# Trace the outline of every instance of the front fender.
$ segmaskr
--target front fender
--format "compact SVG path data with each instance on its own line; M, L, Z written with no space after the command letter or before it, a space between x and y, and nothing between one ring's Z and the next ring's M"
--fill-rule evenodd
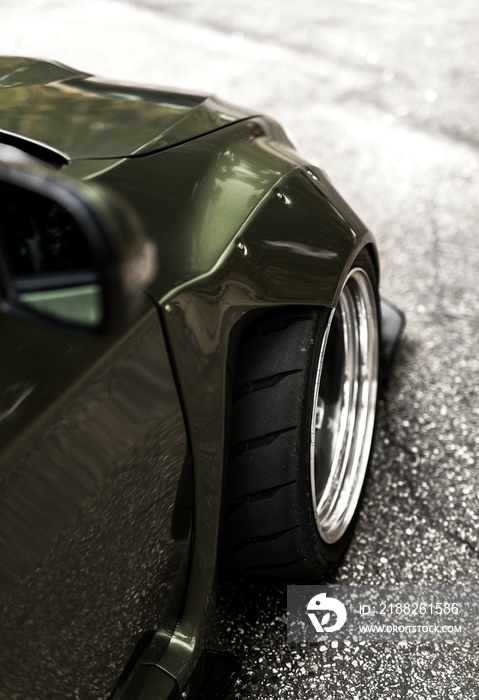
M212 593L211 567L217 556L220 523L211 514L221 512L223 480L227 449L226 430L228 423L228 370L239 332L251 312L288 305L334 306L350 263L363 246L374 243L371 235L360 222L353 230L348 210L339 211L340 199L333 203L322 188L327 186L320 171L302 165L290 163L290 167L267 191L229 241L213 267L207 272L173 290L162 302L161 307L183 400L195 467L195 545L191 562L190 581L195 581L187 593L183 615L167 649L158 664L181 682L187 679L195 647L205 625L204 610L208 609Z

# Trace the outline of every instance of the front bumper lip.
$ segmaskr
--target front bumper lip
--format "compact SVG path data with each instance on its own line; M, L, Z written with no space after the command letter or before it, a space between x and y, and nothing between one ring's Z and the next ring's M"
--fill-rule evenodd
M381 327L380 350L380 374L383 379L386 377L398 345L404 333L406 322L406 318L404 312L391 302L381 297L380 307L381 311Z

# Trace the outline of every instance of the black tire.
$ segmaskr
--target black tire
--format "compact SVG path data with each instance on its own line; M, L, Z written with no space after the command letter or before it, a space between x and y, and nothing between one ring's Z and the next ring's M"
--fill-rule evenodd
M352 536L372 447L376 409L378 365L378 296L376 271L368 254L362 251L350 270L330 325L331 309L309 307L276 312L262 319L248 331L240 345L233 397L225 522L224 554L228 567L236 570L294 578L323 577L338 564ZM320 388L315 392L317 376Z

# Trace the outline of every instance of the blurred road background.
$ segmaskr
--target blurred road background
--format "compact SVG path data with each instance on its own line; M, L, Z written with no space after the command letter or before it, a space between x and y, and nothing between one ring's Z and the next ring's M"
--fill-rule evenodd
M183 87L208 92L277 117L287 126L301 151L328 172L338 188L377 235L382 257L382 293L406 310L408 330L383 393L376 454L357 536L334 580L350 584L403 583L449 584L478 581L479 315L478 279L479 93L479 6L476 0L315 0L171 1L82 0L81 4L60 0L0 0L0 53L50 58L107 77ZM231 580L226 577L220 582L220 643L244 658L243 672L233 697L347 700L442 700L479 698L478 641L457 646L436 642L424 646L356 645L291 646L285 643L285 584Z

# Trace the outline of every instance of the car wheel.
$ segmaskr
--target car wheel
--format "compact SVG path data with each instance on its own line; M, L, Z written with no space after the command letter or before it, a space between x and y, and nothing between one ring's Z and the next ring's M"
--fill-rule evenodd
M233 398L225 526L225 557L229 568L278 576L310 578L324 576L339 562L350 540L355 523L372 448L377 401L379 338L377 274L369 255L362 251L346 277L336 310L308 308L281 311L268 316L249 329L240 346Z

